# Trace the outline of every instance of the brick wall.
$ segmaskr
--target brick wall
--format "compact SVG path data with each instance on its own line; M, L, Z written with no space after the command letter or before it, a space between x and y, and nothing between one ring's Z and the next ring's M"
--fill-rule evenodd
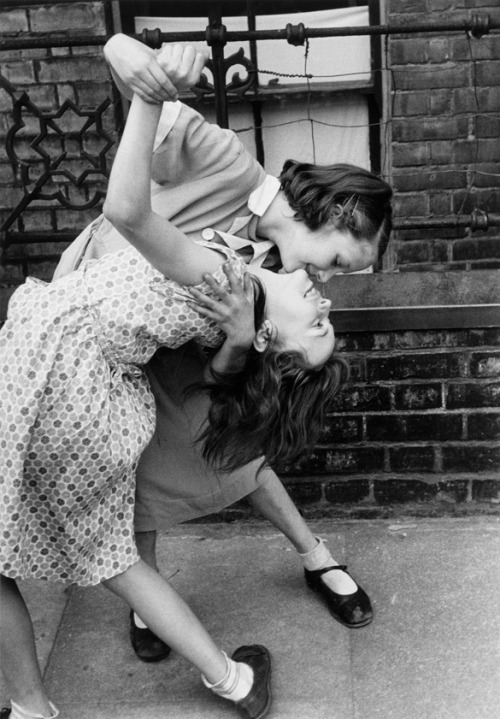
M500 330L496 329L342 333L338 339L338 347L350 360L353 378L333 410L320 444L309 458L296 468L280 469L289 489L308 513L342 513L347 506L359 516L398 513L403 503L406 512L463 514L472 510L497 511L500 488L499 468L500 460Z
M412 36L391 35L388 44L392 113L392 153L393 185L397 191L396 216L411 219L470 213L476 208L490 213L500 213L500 116L500 33L493 31L479 39L469 37L463 32L432 33ZM461 228L428 231L416 230L400 231L395 239L397 263L400 270L500 268L500 226L483 233ZM453 22L477 14L500 21L499 3L491 0L414 0L407 2L387 0L388 22L396 24L440 23Z
M441 329L345 332L339 335L338 347L352 361L352 380L333 409L320 445L299 467L279 469L288 489L306 514L364 516L409 512L429 514L497 511L500 491L498 439L500 435L499 329L469 326L459 330ZM498 135L500 36L497 32L469 44L463 33L389 37L387 48L394 88L389 101L394 113L388 128L389 173L396 189L396 217L414 219L470 212L474 207L499 213L500 146ZM2 74L19 90L25 90L41 109L57 112L66 99L93 110L111 93L111 85L100 47L23 50L2 53ZM440 271L497 268L500 262L499 227L480 234L456 228L438 231L400 230L392 239L399 270ZM106 20L101 2L77 2L65 5L0 10L1 31L6 38L26 33L58 36L65 31L104 34ZM464 0L389 1L387 22L453 21L466 10L499 15L496 3ZM4 260L3 306L13 286L29 273L49 280L62 246L51 243L10 247ZM73 212L50 199L26 208L15 229L32 231L79 230L98 214L98 207ZM21 192L13 177L3 143L11 123L11 96L0 88L0 218L4 221ZM91 132L67 146L66 167L76 174L90 168L81 147L95 160L102 146L103 137ZM97 175L79 188L67 180L65 186L71 197L80 192L83 206L104 185ZM38 129L38 119L26 115L27 129L19 143L19 153L33 160L28 138ZM103 114L103 132L116 139L114 112L111 106ZM58 122L74 123L76 134L82 120L69 109ZM48 151L59 152L57 131L46 139ZM222 516L245 512L240 504Z
M80 208L76 211L63 206L55 199L40 200L30 203L16 222L10 226L10 231L41 232L68 231L76 234L100 212L99 208L85 208L97 193L105 194L106 182L99 170L100 154L108 140L116 141L115 118L112 104L102 113L102 131L97 132L95 123L91 122L87 132L80 132L89 118L86 112L94 113L101 103L112 96L112 85L101 47L59 47L4 51L0 54L2 75L16 90L16 98L25 91L42 113L57 115L51 124L44 126L35 112L25 107L20 118L25 127L15 135L14 150L17 156L31 163L29 188L30 192L43 169L42 153L46 153L53 162L65 151L66 155L57 168L74 176L74 181L60 174L57 186L47 186L47 193L59 191ZM105 13L101 2L76 2L71 4L18 7L0 10L0 39L21 36L36 39L59 38L68 32L92 35L106 35ZM4 270L11 281L21 281L25 275L32 274L44 279L50 279L57 259L63 247L55 243L45 242L23 246L11 246L3 258ZM11 94L0 86L0 225L4 222L23 197L23 190L13 173L5 147L7 134L13 123ZM47 132L36 149L30 146L32 142L45 128ZM61 113L65 102L73 103L83 112L81 116L69 106ZM71 131L71 135L62 141L58 129L65 133ZM90 171L80 184L83 174Z

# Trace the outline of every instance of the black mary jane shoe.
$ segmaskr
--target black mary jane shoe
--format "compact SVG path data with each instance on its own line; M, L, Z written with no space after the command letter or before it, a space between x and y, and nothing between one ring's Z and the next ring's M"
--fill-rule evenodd
M269 711L271 704L271 660L269 652L263 645L250 645L240 647L236 649L232 656L233 661L246 663L252 668L254 675L254 679L252 687L249 694L242 700L235 703L243 719L262 719Z
M366 626L372 622L373 616L373 612L369 598L365 591L359 586L356 592L344 595L336 593L326 585L322 579L322 575L332 570L338 570L343 571L349 574L345 565L336 565L312 571L305 569L305 577L308 587L320 594L325 601L332 616L343 625L350 628L357 628Z
M137 627L134 621L134 614L132 610L130 613L130 638L133 650L138 658L142 661L148 663L158 662L168 657L171 652L171 648L151 631L150 629Z

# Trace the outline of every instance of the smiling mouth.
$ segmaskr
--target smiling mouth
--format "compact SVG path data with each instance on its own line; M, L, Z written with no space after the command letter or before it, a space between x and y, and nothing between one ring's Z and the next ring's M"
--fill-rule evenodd
M318 294L318 291L312 282L304 294L304 297L313 296L317 294Z

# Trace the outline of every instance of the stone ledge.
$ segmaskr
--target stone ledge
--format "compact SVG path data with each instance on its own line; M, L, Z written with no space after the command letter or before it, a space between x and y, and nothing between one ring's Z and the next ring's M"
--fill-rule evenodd
M496 270L473 270L467 271L456 271L405 273L380 273L352 275L335 275L324 287L324 295L332 301L331 317L337 332L385 331L396 330L441 329L500 326L500 312L499 293L500 273Z

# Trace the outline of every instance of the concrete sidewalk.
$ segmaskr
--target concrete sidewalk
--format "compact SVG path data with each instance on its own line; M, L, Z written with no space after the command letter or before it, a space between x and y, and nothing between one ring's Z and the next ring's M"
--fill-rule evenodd
M163 573L186 599L219 644L229 652L246 643L263 643L273 656L273 704L268 719L496 719L500 713L500 518L490 516L461 519L410 519L345 522L323 520L310 523L314 531L326 539L334 557L346 563L371 596L376 614L372 626L349 631L331 618L316 595L305 586L300 562L286 540L266 523L242 522L226 525L185 525L160 540L160 564ZM176 654L158 665L145 665L135 658L128 641L128 608L103 588L66 589L37 582L25 582L22 587L34 617L38 648L52 699L61 710L61 719L229 719L238 715L234 708L202 687L198 672ZM2 690L2 706L9 702Z

